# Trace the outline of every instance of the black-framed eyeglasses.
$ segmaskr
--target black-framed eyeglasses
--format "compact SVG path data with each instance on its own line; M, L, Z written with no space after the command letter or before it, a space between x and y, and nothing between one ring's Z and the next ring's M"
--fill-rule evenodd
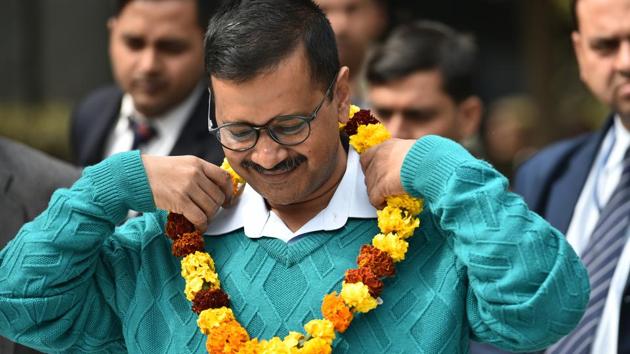
M329 97L337 77L336 74L324 94L325 95L310 115L305 116L297 115L284 115L275 117L265 124L259 126L241 122L227 123L215 128L209 128L210 134L214 135L221 145L227 149L239 152L246 151L254 147L259 139L261 130L266 130L270 138L280 145L289 146L294 146L302 143L310 137L311 129L310 124L317 116L327 97Z

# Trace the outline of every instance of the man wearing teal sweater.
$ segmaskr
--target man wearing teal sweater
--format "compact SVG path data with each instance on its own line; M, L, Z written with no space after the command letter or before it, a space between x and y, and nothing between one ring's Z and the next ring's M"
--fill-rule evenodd
M323 13L308 0L261 0L228 5L212 20L206 37L206 63L219 126L213 129L234 169L249 182L241 197L234 198L227 173L195 157L142 157L137 151L119 154L87 169L72 188L57 191L44 214L23 227L15 239L0 253L0 334L46 352L200 353L205 350L205 336L198 331L195 315L185 297L179 260L171 255L171 241L163 234L167 210L182 213L206 234L206 250L213 255L222 284L238 320L253 337L283 336L314 318L321 318L320 306L323 295L339 289L346 269L354 268L358 250L378 232L373 205L381 206L385 196L404 193L425 199L420 227L411 238L406 260L398 264L396 276L385 281L381 307L355 318L349 329L334 340L334 353L466 353L470 337L510 350L535 350L548 346L570 331L580 320L590 293L586 271L561 234L528 208L519 197L506 191L507 181L488 164L471 157L462 147L448 140L430 135L417 141L391 139L360 156L339 139L338 123L347 121L349 106L348 68L339 66L334 36ZM131 208L145 213L119 226Z

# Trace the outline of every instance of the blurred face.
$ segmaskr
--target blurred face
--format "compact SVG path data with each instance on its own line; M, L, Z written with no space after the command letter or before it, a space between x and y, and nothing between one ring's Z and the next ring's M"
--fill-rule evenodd
M341 63L350 67L351 73L357 73L361 65L366 52L370 44L381 35L385 28L387 19L383 8L378 4L376 0L314 0L326 14L335 33Z
M436 70L420 71L403 78L381 85L371 85L368 90L368 95L371 106L376 117L381 120L394 137L406 139L416 139L428 134L435 134L459 141L476 132L480 113L479 111L475 117L469 117L469 110L457 104L443 89L441 74Z
M203 71L203 32L197 22L196 5L194 1L178 0L169 0L165 1L131 1L116 18L111 19L109 23L110 35L110 55L115 78L123 90L131 95L137 111L148 117L159 115L169 110L184 100L191 92L200 79Z
M335 188L345 170L346 156L339 139L338 122L347 120L348 108L348 68L343 68L338 76L332 101L326 98L315 119L310 123L311 129L310 136L301 144L294 146L283 146L271 139L266 130L261 131L257 144L248 151L239 152L224 149L225 154L233 168L259 193L264 197L271 206L304 203L314 200ZM241 122L259 126L268 123L272 118L283 115L310 115L323 98L325 89L311 81L310 72L303 48L299 48L279 65L277 69L243 83L237 83L212 77L211 81L215 100L217 121L219 125L235 122Z
M580 0L577 5L577 14L579 21L579 31L572 34L573 42L580 70L580 76L596 97L619 113L625 121L630 121L630 0Z

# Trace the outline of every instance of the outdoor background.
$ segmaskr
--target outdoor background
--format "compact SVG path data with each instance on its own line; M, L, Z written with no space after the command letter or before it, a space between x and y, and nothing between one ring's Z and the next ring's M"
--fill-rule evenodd
M555 140L597 128L607 112L590 95L579 81L576 65L571 46L568 0L479 0L405 1L390 1L394 23L420 18L442 21L461 31L469 32L475 36L480 50L481 67L478 88L487 108L503 97L516 97L522 102L527 102L535 133L529 137L531 146L541 147ZM112 2L104 0L2 0L0 4L0 128L0 134L26 143L64 159L69 159L68 138L68 125L70 113L74 105L92 89L111 82L107 45L106 19L112 14Z

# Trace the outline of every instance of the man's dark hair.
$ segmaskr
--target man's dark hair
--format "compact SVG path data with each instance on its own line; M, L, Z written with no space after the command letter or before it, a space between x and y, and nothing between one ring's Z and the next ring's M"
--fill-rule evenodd
M369 85L380 85L403 78L420 71L439 70L443 80L443 89L454 101L458 103L474 94L474 82L477 66L476 60L477 50L474 40L471 36L460 34L442 23L429 21L418 21L402 25L395 29L382 45L376 47L368 59L366 73Z
M191 1L195 1L197 8L197 19L199 27L205 31L208 24L210 18L218 8L220 6L221 0L188 0ZM124 8L130 3L138 0L114 0L114 16L118 17ZM145 1L168 1L166 0L142 0Z
M579 31L579 20L577 14L577 4L578 0L570 0L570 10L571 20L572 30L577 31Z
M221 79L237 82L244 82L254 78L263 73L275 70L282 60L286 58L302 44L305 49L312 80L324 90L336 76L340 67L334 33L324 13L310 0L232 0L224 4L210 21L205 41L205 62L207 75Z

